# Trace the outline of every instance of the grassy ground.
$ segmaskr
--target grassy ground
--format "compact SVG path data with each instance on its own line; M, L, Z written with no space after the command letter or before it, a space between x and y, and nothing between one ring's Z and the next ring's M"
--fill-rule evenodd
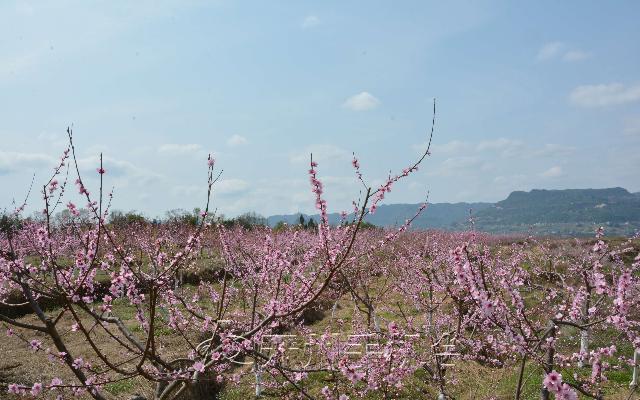
M13 382L30 385L34 382L49 382L54 377L60 377L66 381L73 381L73 377L66 367L48 361L42 352L37 354L29 350L27 345L15 337L8 337L2 333L0 337L0 399L11 399L6 393L6 383ZM471 362L457 361L448 373L457 380L449 388L456 399L513 399L518 378L518 365L509 365L502 368L491 368ZM152 385L140 378L122 380L106 385L104 389L113 399L128 399L135 394L150 396L153 390ZM435 399L437 394L428 382L427 375L423 370L419 370L394 398L403 399ZM332 319L331 310L324 311L321 319L312 325L313 332L322 332L329 327L341 326L340 321L348 322L357 316L351 302L345 297L340 303ZM632 380L630 367L610 372L610 381L607 386L606 399L640 399L639 393L629 397L628 383ZM73 356L89 358L91 352L81 333L71 331L71 320L63 317L60 328ZM226 400L254 399L254 376L247 373L238 384L227 384L218 398ZM157 340L165 354L177 356L185 354L186 350L183 339L166 326L158 329ZM542 371L531 363L524 371L523 399L538 399L541 387ZM135 309L122 300L114 301L114 314L119 316L134 332L141 333L135 318ZM327 373L312 373L304 383L304 389L321 399L320 391L333 377ZM93 333L96 342L110 358L123 359L128 355L121 352L120 347L114 347L105 333L97 329ZM629 344L612 334L593 338L592 345L608 345L615 342L620 353L630 356L632 349ZM265 389L262 396L266 399L295 398L293 389L290 385L277 389ZM41 340L45 348L52 347L43 334L34 333L25 338ZM386 310L381 310L379 315L383 320L392 318L393 314ZM20 319L25 322L37 322L33 315L28 315ZM386 304L394 304L399 298L387 298ZM382 282L379 287L371 287L372 291L385 290ZM575 372L581 375L590 373L590 368ZM363 399L380 399L372 395ZM576 336L567 331L567 338ZM192 287L186 286L184 290L190 291ZM351 333L347 330L341 333L345 335ZM249 371L249 366L239 367Z
M513 399L518 375L517 365L500 368L484 367L472 362L456 362L450 373L457 381L451 394L458 399ZM48 382L54 377L60 377L64 380L72 380L72 375L67 369L47 361L42 353L36 354L29 350L18 338L1 335L0 340L0 382L16 382L29 385L37 381ZM153 389L151 385L139 378L134 378L111 383L103 389L115 399L129 399L133 394L150 395ZM426 374L420 369L395 398L410 399L432 399L436 397L434 390L427 382ZM254 375L248 374L237 384L228 384L218 398L222 400L254 399ZM611 373L606 399L627 399L629 392L627 387L632 372L628 368ZM530 365L525 369L524 399L538 399L541 384L542 370ZM64 319L62 324L64 335L74 356L89 356L89 349L81 334L70 331L70 321ZM173 352L177 357L184 343L167 328L159 331L159 339L166 351ZM332 377L327 373L313 373L303 385L312 395L320 395L320 390ZM134 309L122 301L115 304L114 311L135 331ZM264 399L278 399L293 395L294 391L289 385L279 389L266 389L263 393ZM115 357L124 357L117 349L110 347L106 336L96 332L96 340L108 355ZM353 316L353 310L344 302L337 310L335 319L350 320ZM333 324L329 311L326 316L312 327L314 331L322 331L328 326ZM43 335L35 334L29 337L43 341L45 348L49 345ZM36 322L34 316L30 315L21 319L26 322ZM369 396L364 398L373 400L380 397ZM9 398L7 394L2 394L0 398Z

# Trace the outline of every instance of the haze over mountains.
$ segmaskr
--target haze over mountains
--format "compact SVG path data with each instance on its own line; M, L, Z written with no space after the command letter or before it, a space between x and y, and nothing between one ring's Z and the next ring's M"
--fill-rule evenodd
M511 193L506 199L495 203L431 203L412 224L413 229L465 230L470 227L469 216L473 216L474 225L477 230L494 233L531 233L537 235L559 235L563 236L580 235L593 235L598 226L604 226L607 236L631 235L640 229L640 193L631 193L623 188L618 187L602 189L581 189L516 191ZM377 226L398 226L416 213L420 204L392 204L379 206L375 214L367 216L366 221ZM273 227L278 223L297 224L301 213L290 215L275 215L267 218L268 224ZM340 214L329 214L329 222L333 224L340 223ZM312 215L313 220L319 221L318 215Z

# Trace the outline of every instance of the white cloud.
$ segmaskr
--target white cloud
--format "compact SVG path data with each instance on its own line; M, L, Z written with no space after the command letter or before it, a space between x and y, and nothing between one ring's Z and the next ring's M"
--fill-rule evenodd
M343 103L343 107L355 111L364 111L376 108L380 103L378 99L369 93L365 91L350 97Z
M629 118L625 121L624 126L623 133L628 136L640 136L640 117L635 117L637 118Z
M15 172L27 169L30 170L56 166L59 161L49 155L37 153L31 153L9 152L0 151L0 174L7 174L5 173Z
M222 179L214 184L212 191L214 197L218 195L226 196L230 196L243 193L250 189L249 183L241 179L229 178L231 179ZM176 196L185 197L206 196L207 190L207 185L173 185L170 191Z
M163 144L158 148L158 152L160 153L172 155L182 155L196 152L202 149L202 146L198 144Z
M34 69L38 63L40 58L40 51L34 51L25 53L1 60L0 65L0 82L11 80L12 78L25 72Z
M431 153L435 156L445 156L458 155L477 156L481 155L486 158L486 153L493 153L489 155L494 158L496 153L503 158L520 157L524 158L541 157L558 157L572 155L575 151L575 147L573 147L550 143L544 144L541 148L537 146L532 146L522 141L502 137L495 139L483 141L475 143L469 141L455 140L442 144L433 144ZM421 143L412 146L417 151L422 152L427 144Z
M554 178L563 175L562 167L558 166L554 166L539 174L541 177L546 178Z
M18 3L17 1L15 8L16 8L16 12L20 15L27 16L31 16L35 13L35 9L32 5L25 1L19 1Z
M183 196L189 198L195 197L201 195L206 195L206 189L201 185L173 185L171 188L171 192L176 196L182 197Z
M249 143L247 139L244 137L240 135L234 134L227 140L227 145L231 147L235 147L245 145Z
M479 151L486 150L502 150L514 147L518 147L522 145L521 141L504 138L493 139L495 140L484 141L480 142L477 147Z
M40 143L45 143L52 148L57 148L64 149L68 144L69 140L67 135L65 133L64 135L59 133L43 131L37 137L37 141Z
M522 141L504 138L498 138L496 139L483 141L476 143L466 141L454 140L441 145L432 145L432 152L435 156L440 154L444 155L464 153L467 154L476 154L484 152L498 152L503 157L523 156L527 150L525 145ZM423 151L427 143L413 146L416 150Z
M227 187L223 189L229 194L224 195L214 187L213 205L218 208L218 212L227 216L231 216L252 210L265 215L302 212L311 213L318 213L314 207L315 199L308 179L285 178L283 179L258 179L249 183L239 180L231 179ZM351 201L358 198L359 192L359 187L354 176L331 176L322 175L320 179L324 185L324 195L328 203L330 211L351 210ZM184 188L205 197L206 192L198 191L196 187L190 189Z
M583 61L591 57L591 54L589 53L578 50L567 51L563 56L563 60L569 62Z
M563 49L564 45L562 42L551 42L542 46L538 52L537 59L540 61L548 60L554 58L560 54Z
M442 155L457 153L466 152L470 151L472 147L471 143L464 141L454 140L443 144L432 144L431 149L431 153L435 155L444 154ZM429 142L425 142L413 146L415 150L421 153L424 152Z
M524 144L524 143L518 140L514 140L505 138L499 138L494 140L480 142L477 146L477 150L480 152L485 151L492 151L499 152L501 157L509 157L524 156L528 150Z
M317 16L313 15L309 15L305 17L301 23L301 27L304 28L311 28L316 26L320 24L320 20Z
M569 97L571 103L584 107L599 107L623 104L633 102L640 100L640 84L626 86L620 83L613 83L609 84L587 85L579 86L572 91Z
M566 62L573 62L582 61L591 57L591 54L577 49L567 49L567 45L561 42L558 41L554 42L550 42L542 46L539 50L536 57L537 61L546 61L554 59L561 59Z
M533 151L531 155L535 157L559 157L568 156L574 153L576 149L575 147L559 145L560 144L545 144L543 148L538 150Z
M105 179L113 178L117 179L120 184L128 184L130 180L136 183L143 184L147 184L162 178L162 175L142 168L128 161L116 159L109 157L103 157L103 166L106 171ZM100 164L100 160L98 156L91 156L82 159L78 159L78 165L84 178L89 177L98 177L96 170Z
M352 154L345 150L337 146L331 145L313 145L306 148L305 150L292 155L289 160L293 163L310 163L310 155L313 154L314 161L322 162L325 161L337 161L341 160L346 161L351 159Z
M486 170L490 168L483 160L475 156L461 156L459 157L451 157L446 159L433 169L429 169L427 173L428 176L441 176L445 177L456 176L466 176L475 171L479 171Z
M223 179L214 185L213 192L215 194L231 195L240 193L244 192L249 189L250 186L248 182L240 179Z

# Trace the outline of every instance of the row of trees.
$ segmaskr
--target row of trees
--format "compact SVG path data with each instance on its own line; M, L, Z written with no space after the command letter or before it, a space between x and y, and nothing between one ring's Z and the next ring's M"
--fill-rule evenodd
M146 217L142 214L134 211L125 212L114 210L109 215L109 223L117 225L142 224L152 224L173 223L197 226L204 222L222 224L227 227L240 226L249 229L260 226L267 226L267 221L265 217L253 212L248 212L233 218L226 218L222 215L218 216L211 216L203 217L203 211L199 208L194 208L192 212L181 209L175 209L167 212L165 218L161 219L156 218L150 219Z
M121 227L132 225L184 224L194 226L200 225L204 221L201 208L195 208L192 212L182 209L174 209L167 212L164 218L150 218L137 211L129 211L111 210L108 216L106 224ZM209 223L220 223L227 227L240 226L249 229L260 226L267 226L267 220L262 216L253 212L248 212L235 217L226 219L223 215L217 216L208 216L206 220ZM51 223L56 226L63 226L73 222L77 224L92 224L93 213L87 208L79 208L73 213L67 208L50 216ZM5 211L0 216L0 225L4 226L9 223L16 224L27 222L43 221L45 217L39 212L26 217Z
M164 218L150 218L137 211L129 211L111 210L107 218L107 225L112 225L120 228L132 225L184 224L196 227L205 221L202 210L195 207L192 212L182 209L175 209L167 211ZM267 219L261 215L254 212L247 212L235 217L227 219L224 215L212 216L207 216L206 222L212 224L221 224L228 228L240 226L246 229L268 226ZM51 216L52 224L58 226L63 226L73 221L77 224L91 224L92 218L91 210L84 208L79 208L74 215L69 209L64 209ZM4 211L0 216L0 226L10 223L19 224L23 221L32 222L45 219L40 212L27 217ZM312 216L305 219L304 215L300 214L298 223L293 226L304 229L317 230L319 224ZM276 231L284 229L289 226L285 221L279 221L274 228ZM365 229L376 227L374 225L362 220L361 228Z

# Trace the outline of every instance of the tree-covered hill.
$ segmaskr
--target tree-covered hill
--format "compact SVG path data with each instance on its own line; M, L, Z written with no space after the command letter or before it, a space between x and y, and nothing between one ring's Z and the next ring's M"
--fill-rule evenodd
M469 215L473 216L475 229L495 233L530 233L538 235L592 235L597 226L604 226L609 235L630 235L640 228L640 193L631 193L625 189L617 187L602 189L580 189L515 191L504 200L494 203L440 203L430 204L427 208L414 222L412 228L419 229L463 230L469 228ZM392 204L379 206L375 214L367 217L367 222L380 226L397 226L413 216L420 204ZM274 226L281 221L291 224L298 223L300 214L272 216L268 218L269 225ZM329 214L330 223L339 223L339 214ZM310 217L318 221L318 215ZM303 215L307 219L311 216Z

